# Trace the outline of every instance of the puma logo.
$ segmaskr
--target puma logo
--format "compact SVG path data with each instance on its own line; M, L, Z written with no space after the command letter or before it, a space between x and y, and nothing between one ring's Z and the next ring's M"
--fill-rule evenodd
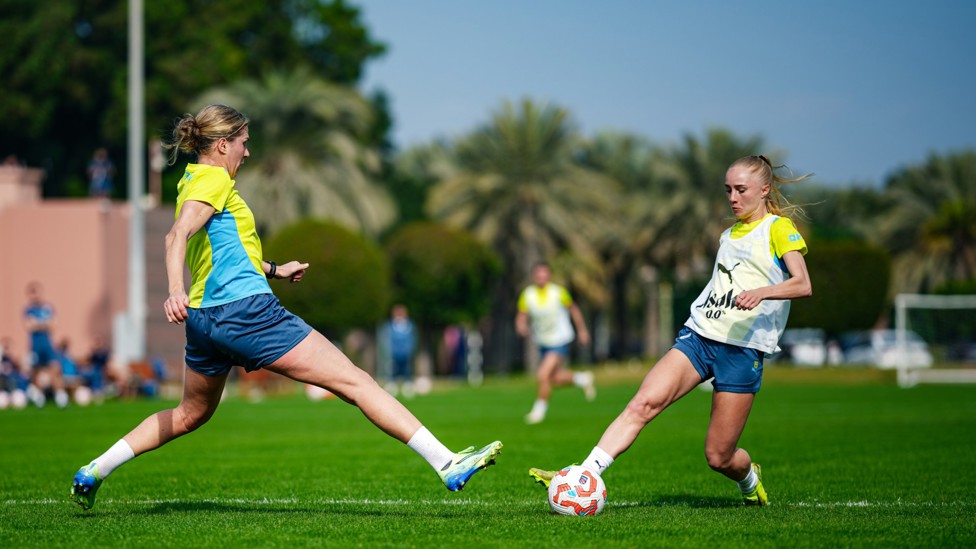
M731 284L733 281L731 273L741 262L737 262L731 269L727 268L719 262L717 265L719 271L727 275Z

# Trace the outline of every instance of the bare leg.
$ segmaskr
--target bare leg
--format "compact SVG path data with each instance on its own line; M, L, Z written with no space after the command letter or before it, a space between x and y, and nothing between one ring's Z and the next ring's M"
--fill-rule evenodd
M51 385L53 390L58 391L62 391L66 390L66 385L60 365L58 362L50 363L47 368L51 378Z
M155 449L178 437L197 429L210 419L218 406L227 375L210 377L199 373L187 367L185 373L183 397L177 408L160 411L147 418L123 438L136 456Z
M46 390L50 389L56 391L64 390L65 387L60 365L56 363L48 363L47 365L34 367L31 373L30 382L41 390Z
M537 376L538 385L537 396L538 400L549 401L553 387L567 385L571 384L573 380L572 372L563 367L564 358L556 352L549 352L544 355L538 369Z
M735 481L744 480L749 473L751 465L751 459L748 453L737 445L743 431L753 403L755 395L750 393L713 392L711 417L705 443L705 453L708 464L714 470Z
M614 459L629 448L646 425L671 404L685 395L703 380L686 356L678 350L670 349L656 364L645 377L637 393L618 417L610 424L597 445Z
M422 427L420 421L395 398L380 387L371 376L356 366L324 336L313 330L305 339L266 369L270 370L295 380L328 389L347 402L356 405L371 422L391 436L405 443Z

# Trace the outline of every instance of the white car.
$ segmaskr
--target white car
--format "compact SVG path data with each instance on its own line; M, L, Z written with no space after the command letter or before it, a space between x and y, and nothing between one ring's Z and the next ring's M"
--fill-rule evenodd
M913 368L927 368L932 366L933 358L927 343L915 332L906 329L905 334L904 350L899 348L896 330L888 329L846 334L842 339L842 344L845 362L851 364L865 364L874 365L883 369L893 369L902 366Z
M827 346L825 342L825 334L822 329L814 328L786 329L779 343L783 351L777 354L777 358L789 361L798 366L823 366L827 358Z

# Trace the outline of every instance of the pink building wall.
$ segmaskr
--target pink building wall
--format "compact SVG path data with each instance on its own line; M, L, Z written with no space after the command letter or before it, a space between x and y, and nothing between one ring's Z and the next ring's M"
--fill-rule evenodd
M35 281L42 284L45 300L54 305L56 317L52 335L55 344L66 338L70 343L69 351L75 359L85 359L99 337L113 349L113 319L127 310L128 288L128 240L131 212L129 204L98 199L42 199L40 189L44 170L5 165L0 167L0 325L0 343L9 338L11 354L21 360L25 360L28 344L22 317L26 304L26 285ZM177 376L183 368L183 328L166 322L161 306L168 293L165 269L163 238L173 223L173 207L157 207L145 210L146 264L146 358L161 358L171 376ZM184 269L185 280L190 277Z
M26 304L27 284L37 281L42 285L44 298L55 308L55 323L52 338L56 344L65 339L69 340L71 356L86 357L97 337L111 343L112 317L127 308L128 205L92 199L65 199L39 201L0 208L0 255L8 267L0 269L0 337L10 337L13 355L23 359L27 350L27 335L23 325L22 315Z

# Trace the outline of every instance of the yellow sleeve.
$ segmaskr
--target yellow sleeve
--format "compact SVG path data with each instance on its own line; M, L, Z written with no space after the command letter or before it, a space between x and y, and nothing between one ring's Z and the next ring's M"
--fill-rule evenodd
M233 182L223 170L206 170L199 174L193 180L192 184L188 186L187 191L183 201L192 200L206 203L212 206L217 213L223 211L227 200L233 188Z
M572 298L566 289L559 285L559 298L561 303L567 308L572 305L573 301Z
M525 290L523 290L520 295L517 302L517 308L518 312L527 313L528 311L527 299Z
M792 220L786 217L781 217L773 223L771 230L771 245L773 249L774 256L781 259L785 254L791 251L799 251L802 255L807 255L807 246L802 236L796 228Z

